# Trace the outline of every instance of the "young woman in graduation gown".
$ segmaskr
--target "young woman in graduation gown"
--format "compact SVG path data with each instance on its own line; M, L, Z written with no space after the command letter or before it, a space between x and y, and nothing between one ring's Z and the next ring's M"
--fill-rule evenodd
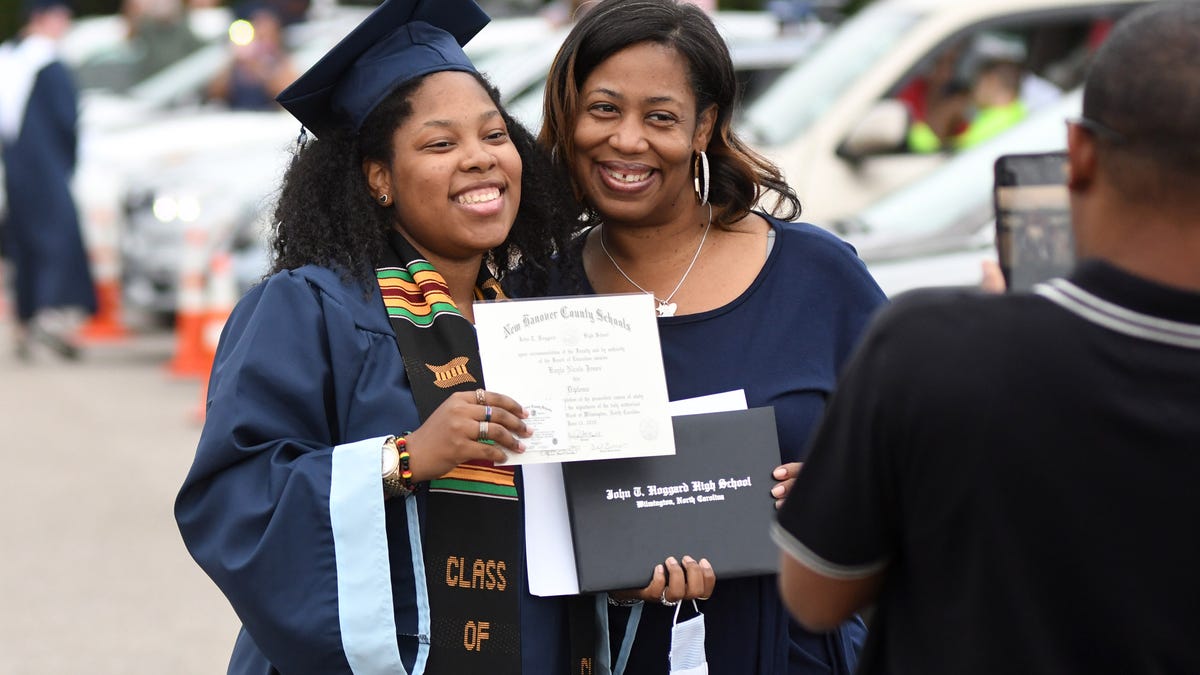
M519 474L493 463L520 449L528 433L519 402L485 388L471 319L474 300L500 298L497 280L519 258L531 272L567 239L555 226L572 222L574 209L555 210L563 191L531 138L501 110L496 94L475 71L460 48L488 19L470 0L388 0L278 98L318 138L303 139L283 180L277 207L273 272L240 301L223 331L209 383L207 416L193 465L177 498L175 516L189 551L229 600L243 624L230 661L230 673L560 673L568 670L563 612L556 601L531 597L525 587Z

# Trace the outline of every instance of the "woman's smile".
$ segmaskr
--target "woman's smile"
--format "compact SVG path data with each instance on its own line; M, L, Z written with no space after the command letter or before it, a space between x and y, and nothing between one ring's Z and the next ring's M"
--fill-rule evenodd
M504 208L506 191L498 184L474 186L455 194L452 200L454 204L474 215L482 217L490 217L502 212Z
M600 179L605 186L614 191L625 193L637 193L649 188L656 173L655 170L645 165L610 162L598 162L597 166Z

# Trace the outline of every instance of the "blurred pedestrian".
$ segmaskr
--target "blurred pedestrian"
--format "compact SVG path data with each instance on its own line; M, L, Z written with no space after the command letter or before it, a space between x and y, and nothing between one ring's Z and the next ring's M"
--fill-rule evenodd
M193 464L176 502L175 515L188 549L228 598L243 624L228 671L235 674L310 673L548 674L569 672L562 601L534 597L526 590L520 481L512 467L494 466L528 436L520 403L485 387L472 320L474 300L502 298L496 279L518 263L543 265L565 242L574 212L570 193L532 137L501 109L497 92L476 72L461 48L489 19L471 0L387 0L278 98L317 138L300 146L283 179L277 208L272 274L239 301L221 337L209 385L206 421Z
M862 673L1198 673L1200 541L1187 529L1200 518L1200 175L1200 3L1152 2L1121 20L1094 58L1085 82L1081 117L1068 125L1069 187L1078 264L1072 275L1037 286L1032 293L977 294L960 291L918 291L899 298L875 321L842 377L800 476L778 516L782 593L796 617L815 630L828 629L862 607L875 606Z
M139 82L197 50L204 44L191 28L188 15L188 8L182 0L123 0L122 11L128 26L128 40L136 55L136 69L130 81Z
M940 106L931 108L926 115L914 115L907 146L914 152L934 152L942 150L960 150L977 146L1025 120L1030 112L1059 99L1063 93L1056 86L1027 69L1027 48L1020 38L1002 33L984 32L974 37L966 50L953 66L951 79L943 85ZM910 106L914 112L921 110Z
M588 229L563 255L575 277L552 289L557 294L646 292L654 295L669 394L675 400L742 389L750 406L774 406L782 456L766 499L784 497L798 469L805 443L835 381L835 375L869 317L885 298L852 247L818 227L791 221L799 215L800 202L776 166L749 149L731 128L739 90L729 50L710 17L694 4L672 0L602 0L576 23L554 60L548 80L541 142L552 151L586 205ZM714 673L760 674L795 673L849 673L865 629L856 618L831 635L815 635L790 622L772 574L726 579L704 558L708 551L682 551L647 573L646 588L609 592L612 662L622 659L628 675L668 672L670 656L695 648ZM699 599L706 633L694 644L673 643L674 602Z
M993 60L981 64L976 73L970 92L971 111L965 129L953 136L952 141L956 149L970 148L990 139L1021 122L1028 116L1029 107L1021 97L1022 70L1020 64L1010 60Z
M97 301L71 185L77 154L77 91L70 74L56 52L59 41L71 26L73 12L64 0L27 0L24 6L26 21L18 36L0 46L0 145L3 153L8 219L4 232L4 249L12 267L17 325L16 345L18 358L29 359L32 341L43 343L65 358L78 358L80 348L72 336L82 319L96 311Z
M208 88L208 98L224 103L233 110L273 110L278 108L275 98L281 91L295 80L297 73L291 56L284 45L281 19L276 9L270 4L259 2L241 6L241 16L230 28L230 53L228 63L211 81Z

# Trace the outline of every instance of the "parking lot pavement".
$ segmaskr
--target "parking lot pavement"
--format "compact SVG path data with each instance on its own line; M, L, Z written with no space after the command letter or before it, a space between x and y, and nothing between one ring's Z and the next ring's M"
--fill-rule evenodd
M0 615L0 674L44 674L135 675L143 673L223 674L239 623L225 599L190 558L175 527L172 501L191 461L199 434L200 383L170 378L165 367L173 346L170 333L138 334L118 343L88 345L80 362L67 363L48 352L35 350L32 363L19 362L14 355L12 321L0 315L0 435L5 469L0 484L0 593L4 608Z

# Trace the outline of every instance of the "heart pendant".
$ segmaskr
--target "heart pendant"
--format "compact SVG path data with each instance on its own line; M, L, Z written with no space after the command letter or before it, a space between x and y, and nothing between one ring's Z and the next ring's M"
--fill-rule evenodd
M677 303L670 303L660 302L656 308L657 314L660 317L669 317L674 316L677 308Z

